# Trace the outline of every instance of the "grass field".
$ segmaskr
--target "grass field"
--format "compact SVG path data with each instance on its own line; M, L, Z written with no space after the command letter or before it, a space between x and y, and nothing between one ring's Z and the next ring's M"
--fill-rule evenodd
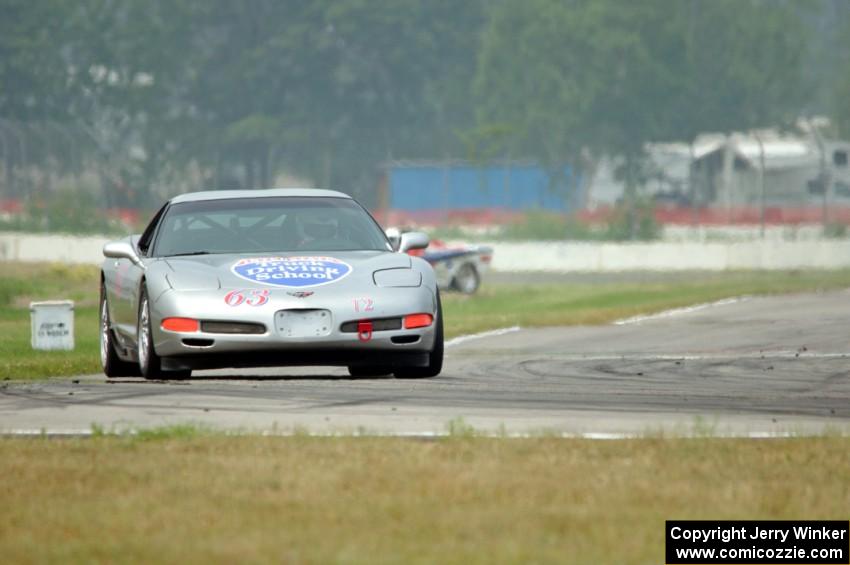
M664 519L846 519L850 501L850 439L838 437L772 440L690 439L587 440L449 438L431 442L386 438L236 437L196 435L188 428L136 437L104 437L87 440L0 439L0 560L17 563L157 562L448 563L663 563Z
M745 294L767 294L850 287L850 271L806 271L802 272L738 272L711 274L676 275L668 280L592 283L551 284L484 284L478 294L470 297L446 293L444 299L447 338L506 326L519 325L523 327L606 323L619 318ZM28 379L99 372L97 311L98 275L97 267L36 264L0 263L0 379ZM61 298L75 299L75 350L71 352L34 352L30 346L29 301Z

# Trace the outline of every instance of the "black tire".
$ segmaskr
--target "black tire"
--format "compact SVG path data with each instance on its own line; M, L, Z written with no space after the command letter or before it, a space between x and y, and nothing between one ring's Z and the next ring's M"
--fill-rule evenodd
M99 313L100 333L100 351L102 368L105 375L110 378L139 376L140 375L138 366L134 363L122 360L118 355L116 349L115 337L111 329L111 323L109 317L108 306L105 288L102 281L100 291Z
M169 371L163 371L161 364L161 358L156 354L153 344L152 330L149 303L146 288L142 282L142 287L140 292L139 311L137 319L137 342L139 362L139 370L142 376L147 379L185 379L191 377L191 370Z
M480 276L474 265L470 263L465 263L460 267L451 284L452 288L464 294L474 294L480 286Z
M374 366L349 366L348 369L349 375L353 377L373 377L384 376L392 374L393 368Z
M444 354L444 342L443 315L440 296L438 290L437 295L437 325L434 345L429 355L429 361L427 366L421 367L406 367L395 370L394 374L396 378L403 379L408 379L429 378L439 375L442 369Z

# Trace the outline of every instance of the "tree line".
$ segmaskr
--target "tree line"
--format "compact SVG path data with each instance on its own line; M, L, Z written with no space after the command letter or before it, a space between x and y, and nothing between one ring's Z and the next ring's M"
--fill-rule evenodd
M0 0L0 143L7 177L23 164L67 163L96 162L110 185L125 187L122 204L142 205L182 188L265 187L282 172L352 193L373 205L381 164L396 159L474 159L534 158L553 169L566 162L576 167L605 153L638 162L645 141L692 139L697 133L784 125L805 114L827 114L847 133L850 127L850 4L839 0L804 2L771 0L295 0Z

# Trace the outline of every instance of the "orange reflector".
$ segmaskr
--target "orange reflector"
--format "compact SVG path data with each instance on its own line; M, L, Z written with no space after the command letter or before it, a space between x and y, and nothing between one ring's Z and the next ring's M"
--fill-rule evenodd
M198 320L186 318L165 318L161 325L162 329L175 332L197 332L199 329L199 324Z
M430 325L433 320L433 316L430 314L414 314L404 317L404 329L412 329L422 327L426 327Z

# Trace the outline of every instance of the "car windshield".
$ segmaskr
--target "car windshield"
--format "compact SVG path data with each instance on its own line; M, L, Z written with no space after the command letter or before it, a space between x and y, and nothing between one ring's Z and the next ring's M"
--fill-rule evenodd
M260 197L183 202L171 205L166 212L156 238L153 256L200 255L206 254L339 251L368 250L390 251L391 247L384 233L367 212L352 199L331 197Z

